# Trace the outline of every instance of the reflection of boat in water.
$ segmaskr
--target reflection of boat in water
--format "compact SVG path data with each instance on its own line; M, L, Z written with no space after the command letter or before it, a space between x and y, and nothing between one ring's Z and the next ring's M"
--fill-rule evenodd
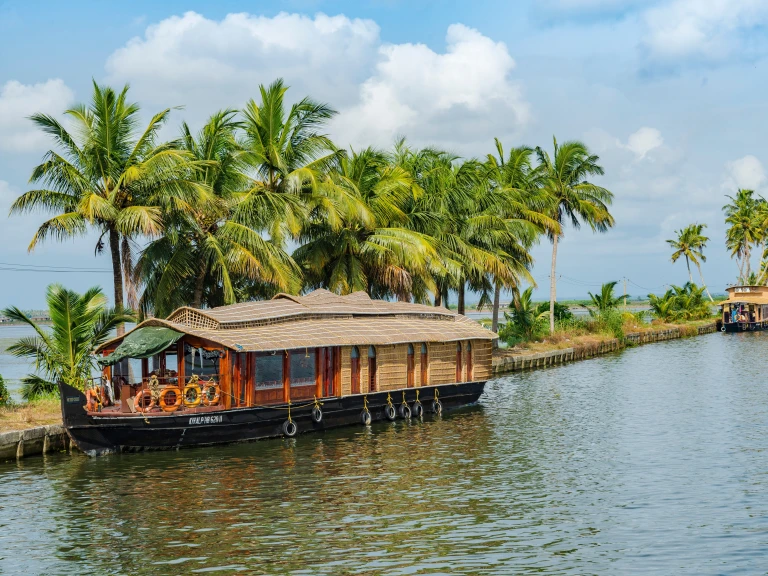
M721 331L731 333L764 330L768 329L768 286L734 286L727 288L728 299L720 303L721 317Z
M279 295L270 301L245 303L206 310L180 308L165 320L150 318L125 335L107 342L99 350L105 385L83 392L62 384L63 421L74 442L89 455L121 450L173 448L295 435L302 432L387 419L405 418L477 402L491 371L491 343L495 335L467 318L446 309L400 302L373 301L363 292L340 297L322 289L303 296ZM126 359L141 359L141 379L131 383Z

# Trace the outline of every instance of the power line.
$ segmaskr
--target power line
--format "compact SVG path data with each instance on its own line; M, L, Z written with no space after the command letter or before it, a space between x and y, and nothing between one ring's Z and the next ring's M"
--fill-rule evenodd
M0 262L0 270L39 272L97 272L104 273L111 272L111 269L103 268L86 268L80 267L58 266L41 265Z

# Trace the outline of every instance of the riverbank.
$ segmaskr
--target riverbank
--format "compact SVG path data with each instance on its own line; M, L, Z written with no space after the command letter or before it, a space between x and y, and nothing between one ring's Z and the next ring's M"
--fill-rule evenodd
M495 376L519 370L540 368L577 360L581 360L620 350L630 346L696 336L716 332L716 321L706 320L679 324L661 324L642 326L637 326L635 331L625 333L622 339L609 337L599 334L578 335L570 337L557 337L540 342L528 343L523 347L494 350L493 356L492 371Z

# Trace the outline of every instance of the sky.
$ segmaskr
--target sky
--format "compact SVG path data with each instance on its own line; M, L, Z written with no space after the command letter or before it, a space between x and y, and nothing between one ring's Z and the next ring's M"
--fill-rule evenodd
M110 256L95 254L96 234L59 243L50 241L26 251L35 229L47 218L44 213L7 217L9 206L18 195L30 189L29 176L52 143L27 120L33 112L59 115L74 104L88 101L92 81L118 86L130 83L130 97L141 105L145 117L168 107L177 107L164 134L174 138L182 121L199 127L215 109L240 106L258 94L258 86L282 77L290 87L289 98L297 100L306 95L329 103L340 112L327 131L339 147L388 146L400 135L415 146L434 145L470 159L493 153L495 136L508 148L521 145L552 147L552 140L583 140L599 157L606 174L595 181L613 192L615 227L605 234L567 228L558 250L558 297L583 297L604 282L627 279L628 294L642 296L688 280L684 262L671 263L667 239L687 224L704 222L709 237L703 274L713 292L720 292L737 277L737 266L725 250L722 206L739 187L766 192L768 153L761 144L767 129L768 2L757 0L575 0L432 2L425 0L178 1L113 3L73 0L66 2L0 0L0 219L0 306L43 307L46 284L57 281L79 291L98 283L111 293ZM546 240L534 249L537 298L547 298L551 245Z

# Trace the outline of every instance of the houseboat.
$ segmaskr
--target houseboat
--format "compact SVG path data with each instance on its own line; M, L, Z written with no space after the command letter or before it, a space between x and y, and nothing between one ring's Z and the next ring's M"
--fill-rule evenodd
M734 286L726 289L729 297L720 303L721 315L721 332L744 332L768 329L768 286Z
M376 420L405 419L477 402L491 373L492 340L497 336L466 317L442 307L373 300L364 291L342 296L318 289L303 296L281 294L268 301L249 302L203 310L186 307L177 310L166 319L149 318L123 336L110 340L95 351L104 370L99 384L83 391L61 384L63 422L74 443L89 456L107 452L175 448L288 436L345 425L367 425Z

